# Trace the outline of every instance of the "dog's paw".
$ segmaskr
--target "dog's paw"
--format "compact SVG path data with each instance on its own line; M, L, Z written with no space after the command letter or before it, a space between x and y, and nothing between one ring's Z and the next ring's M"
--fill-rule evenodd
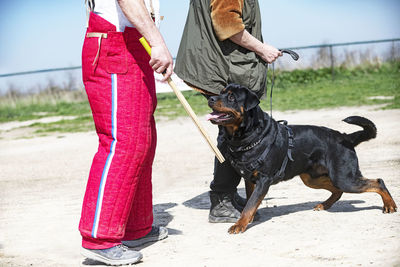
M393 202L395 201L391 201L391 203L386 204L386 203L384 204L383 209L383 213L392 213L397 212L397 207L395 203Z
M245 226L239 223L237 223L235 224L229 228L228 233L233 234L243 233L246 230L247 226L247 225Z
M325 210L325 206L321 203L319 204L314 207L314 211L318 211Z

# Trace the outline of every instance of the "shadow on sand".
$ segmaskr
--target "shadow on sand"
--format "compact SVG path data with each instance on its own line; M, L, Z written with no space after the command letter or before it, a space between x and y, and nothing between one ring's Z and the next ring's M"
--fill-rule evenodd
M157 204L153 206L153 214L154 218L155 226L162 226L167 227L169 236L170 235L178 235L182 234L182 232L178 230L169 228L166 226L173 220L173 216L166 210L168 210L178 205L175 203L163 203L161 204ZM92 266L90 267L99 266L109 266L98 261L86 258L81 262L81 266ZM138 250L139 251L146 247L150 246L156 242L150 242L143 245L144 246L135 247L134 250ZM121 265L124 266L133 266L131 265Z
M313 210L314 206L322 202L309 201L301 203L286 205L270 207L263 207L259 208L257 212L259 215L256 221L249 225L249 228L256 225L267 221L275 217L279 217L293 213L310 210ZM380 210L383 208L379 206L361 207L357 207L354 205L365 203L365 201L359 200L347 200L339 201L333 205L330 209L324 212L338 213L336 212L356 212L366 210L371 210L376 209ZM183 203L183 205L190 208L199 209L209 209L211 204L210 203L208 191L203 193L188 200ZM246 195L245 194L245 189L238 189L238 193L242 196ZM267 201L273 198L271 198L265 198Z

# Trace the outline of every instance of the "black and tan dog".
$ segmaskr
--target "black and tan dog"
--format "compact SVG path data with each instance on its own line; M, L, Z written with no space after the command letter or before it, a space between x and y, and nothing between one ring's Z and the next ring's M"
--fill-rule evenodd
M363 177L359 169L358 159L354 147L360 143L376 137L376 127L370 120L357 116L348 117L343 121L360 126L363 130L348 134L343 133L324 127L305 125L287 125L277 122L260 109L258 97L248 89L238 85L230 84L217 96L209 97L208 104L213 110L208 119L213 123L223 126L224 136L229 150L225 156L230 161L232 165L245 179L247 202L239 220L229 229L229 233L237 233L244 232L249 222L251 222L258 207L267 193L270 185L290 179L299 174L304 184L312 188L329 190L332 194L326 201L314 207L315 210L327 210L342 196L343 192L352 193L374 192L379 194L383 201L383 213L396 213L397 207L382 179L367 179Z

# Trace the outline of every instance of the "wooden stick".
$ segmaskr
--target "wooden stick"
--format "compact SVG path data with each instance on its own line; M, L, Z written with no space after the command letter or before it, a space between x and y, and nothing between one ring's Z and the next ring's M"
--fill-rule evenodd
M212 149L220 163L223 163L225 160L222 154L219 150L211 140L209 136L203 127L198 119L198 118L185 98L181 92L176 86L172 79L168 78L167 82L176 95L178 99L181 103L188 114L192 119L195 124L200 131L203 136L206 140L210 147ZM148 43L144 37L143 37L139 39L139 40L148 53L150 56L151 54L151 48Z

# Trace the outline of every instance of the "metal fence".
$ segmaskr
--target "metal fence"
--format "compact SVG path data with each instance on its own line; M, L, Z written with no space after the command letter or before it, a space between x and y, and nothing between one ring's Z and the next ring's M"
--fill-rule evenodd
M21 72L8 73L4 74L0 74L0 78L5 77L17 76L24 75L32 74L43 73L59 71L67 71L72 70L81 69L81 66L76 66L74 67L55 68L47 69L37 70Z
M400 43L395 43L400 41L400 38L396 38L392 39L388 39L352 42L341 43L325 44L294 47L289 47L285 49L298 50L308 50L317 49L317 53L308 53L318 57L318 60L309 60L308 65L301 67L311 67L315 68L322 67L331 67L332 77L334 79L334 67L343 64L343 65L350 64L349 60L354 65L360 64L362 62L356 62L355 57L355 51L336 51L334 48L341 48L353 46L356 46L360 57L365 61L380 61L395 60L400 58ZM362 54L362 46L363 46L372 44L388 44L391 46L381 47L380 52L368 50ZM284 69L289 68L287 62L282 64L279 61L277 65ZM299 52L303 59L306 57L306 53ZM294 66L291 68L299 68L299 66L294 64L288 64ZM382 56L383 52L387 54L386 56ZM325 65L320 61L324 61ZM312 66L313 62L316 66ZM342 52L343 56L339 53ZM351 60L348 58L351 57Z
M277 62L276 67L282 69L291 69L306 68L310 67L314 68L323 67L330 67L332 70L332 77L334 77L334 67L338 65L344 59L340 59L339 53L334 51L339 47L344 48L343 47L377 44L388 44L392 46L384 48L392 51L392 57L400 58L400 46L399 44L400 38L392 38L394 39L373 40L367 41L351 42L341 43L323 44L306 46L288 47L287 49L295 50L300 54L300 58L299 62L294 63L290 60L286 60L284 57ZM71 66L73 67L55 68L10 73L0 74L0 78L5 78L15 76L29 75L43 73L67 71L71 71L81 69L81 66ZM315 66L315 55L320 61L322 57L324 57L325 63ZM312 53L307 53L307 50L312 50L318 49ZM348 52L344 57L348 56L352 52ZM383 59L387 61L387 56ZM314 56L314 60L313 62L312 56Z

